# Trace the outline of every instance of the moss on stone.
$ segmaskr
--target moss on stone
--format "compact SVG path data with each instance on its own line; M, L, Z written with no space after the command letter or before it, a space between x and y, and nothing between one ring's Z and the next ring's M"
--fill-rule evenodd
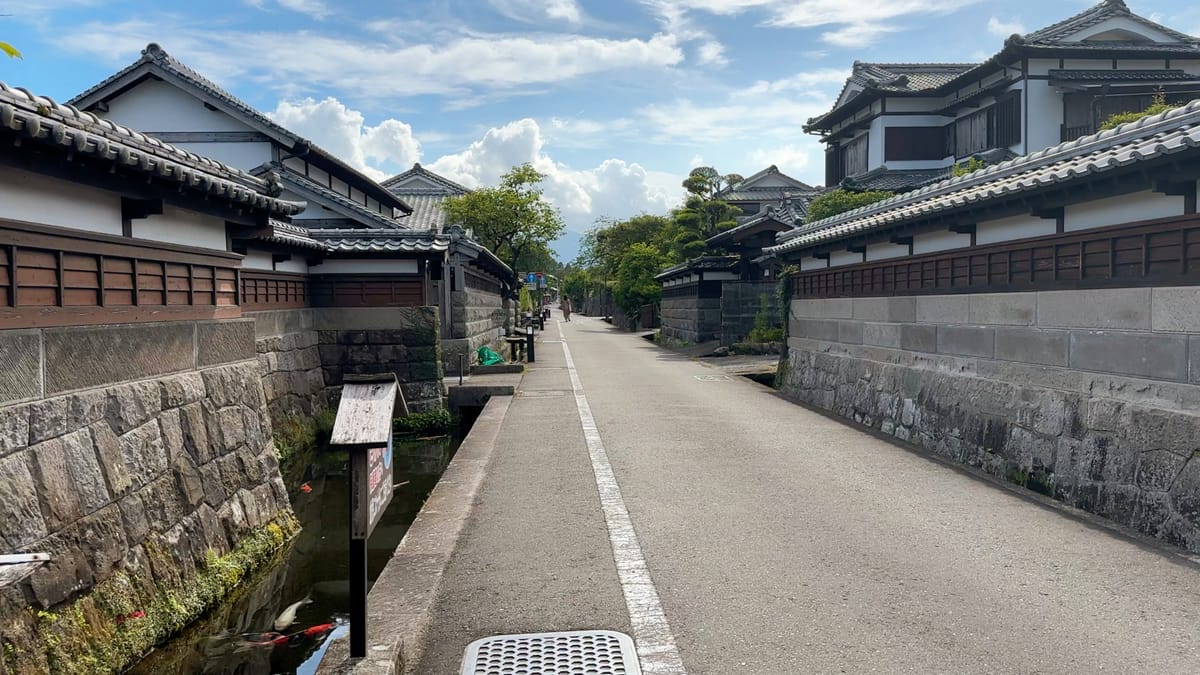
M87 595L52 612L27 610L28 620L17 619L6 631L3 652L7 671L20 675L49 672L71 675L123 671L151 649L170 638L234 591L245 578L268 562L301 528L291 511L281 514L265 526L244 536L234 550L224 555L209 551L194 577L163 587L156 587L150 576L121 571L100 584ZM26 628L22 637L10 637L7 631L20 626ZM163 553L147 546L150 559Z

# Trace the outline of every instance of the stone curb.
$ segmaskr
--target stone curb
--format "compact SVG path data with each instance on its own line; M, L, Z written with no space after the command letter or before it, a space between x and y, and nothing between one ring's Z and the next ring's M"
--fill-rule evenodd
M472 511L511 401L512 396L496 396L489 400L453 459L368 595L368 657L350 661L348 637L338 639L331 644L318 669L318 674L399 675L412 672L417 663L445 571Z

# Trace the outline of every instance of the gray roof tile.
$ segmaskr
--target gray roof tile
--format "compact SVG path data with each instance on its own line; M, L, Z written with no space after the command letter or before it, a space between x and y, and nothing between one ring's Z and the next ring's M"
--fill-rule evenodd
M149 43L138 60L70 100L70 104L86 108L115 94L132 80L137 80L150 73L190 88L199 94L226 107L232 112L277 141L297 150L303 149L318 155L346 174L377 198L396 199L384 188L361 172L327 151L276 123L267 116L210 80L171 56L156 43ZM408 206L401 201L393 205L407 212Z
M390 229L417 229L415 228L406 228L402 222L371 210L330 189L294 172L280 168L272 163L255 168L254 173L276 170L285 186L304 195L308 195L315 201L321 202L364 225Z
M1196 42L1196 38L1171 29L1130 11L1124 0L1106 0L1082 12L1057 23L1027 34L1023 38L1024 43L1030 45L1061 45L1071 36L1083 30L1113 18L1122 17L1130 19L1152 29L1163 33L1179 42ZM1078 43L1071 42L1071 47Z
M1157 70L1084 70L1052 69L1047 72L1050 80L1097 82L1151 81L1194 81L1200 79L1200 76L1190 74L1181 69Z
M936 214L1052 185L1081 180L1093 175L1169 155L1188 152L1200 154L1200 100L1183 107L1008 161L959 177L953 178L861 208L808 224L801 229L781 235L767 253L772 255L797 250L855 235L868 231L913 221Z
M425 231L396 231L388 232L372 229L335 229L313 229L311 233L312 238L320 242L326 251L348 253L440 253L448 250L450 241L448 237Z
M860 175L846 178L842 182L842 187L855 191L872 191L877 190L895 192L906 192L938 181L945 178L950 172L950 168L938 169L904 170L894 170L882 167Z
M279 200L280 185L278 172L268 172L255 176L211 159L194 154L78 109L0 82L0 133L16 133L23 146L53 146L74 154L90 156L105 162L115 169L140 173L151 179L157 179L178 184L180 190L203 194L212 199L226 199L233 203L281 216L295 215L306 209L306 203Z

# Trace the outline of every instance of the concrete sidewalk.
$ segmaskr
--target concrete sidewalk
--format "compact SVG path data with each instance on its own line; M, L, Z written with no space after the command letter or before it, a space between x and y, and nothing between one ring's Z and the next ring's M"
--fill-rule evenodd
M1195 672L1200 650L1200 571L1182 559L1071 516L788 402L769 389L666 351L594 319L582 317L549 328L496 433L489 463L439 587L414 673L456 674L467 643L491 634L604 628L646 636L647 594L630 598L621 585L628 572L629 539L611 538L605 519L613 490L597 483L595 444L601 442L652 582L653 603L660 607L684 667L652 671L718 675L824 672ZM572 352L579 392L574 392L558 329ZM586 434L576 393L595 423Z

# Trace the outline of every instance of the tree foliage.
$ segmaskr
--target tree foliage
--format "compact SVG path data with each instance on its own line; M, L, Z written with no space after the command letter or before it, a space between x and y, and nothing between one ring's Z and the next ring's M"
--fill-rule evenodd
M658 302L661 297L661 284L654 278L668 263L669 259L653 246L642 242L634 242L628 248L622 258L618 268L613 293L616 304L628 314L636 313L643 305Z
M1134 122L1146 117L1161 114L1179 106L1167 103L1165 92L1159 91L1153 96L1151 105L1144 110L1139 112L1118 113L1110 116L1100 125L1099 130L1102 131L1114 129L1123 124Z
M447 199L443 207L448 221L472 230L477 240L520 273L523 269L522 264L532 264L529 260L550 256L548 244L562 234L564 227L560 214L544 197L540 185L545 177L528 163L514 168L502 176L500 186L476 190L467 194Z
M720 192L745 180L741 175L734 173L722 175L713 167L700 166L693 169L682 183L683 187L691 194L706 200L715 199Z
M882 191L875 191L853 192L837 188L818 197L811 202L808 209L808 222L813 222L871 204L894 196L892 192Z

